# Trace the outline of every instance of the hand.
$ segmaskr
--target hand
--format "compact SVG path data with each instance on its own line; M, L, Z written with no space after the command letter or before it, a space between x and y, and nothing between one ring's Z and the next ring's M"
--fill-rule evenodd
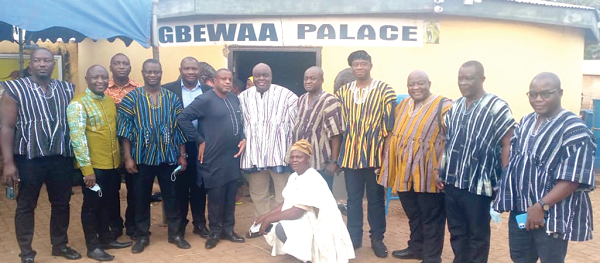
M238 145L239 150L234 156L234 158L238 158L245 150L246 144L246 139L244 139L240 141Z
M5 185L14 187L18 184L20 180L18 171L15 165L11 164L12 165L6 165L3 170L3 174L2 178L3 182Z
M439 168L435 168L437 169L434 169L434 176L436 179L436 186L440 191L444 190L445 186L445 185L441 180L440 182L439 175Z
M203 162L205 146L205 142L201 142L203 143L199 144L198 151L198 160L200 163L201 165Z
M266 215L261 215L263 216L259 216L254 219L254 224L258 224L262 222L264 220L265 216Z
M181 168L180 172L184 172L186 170L187 166L187 158L186 158L182 156L181 155L178 159L178 163L181 167Z
M259 234L261 235L265 235L269 232L266 231L267 227L269 227L271 224L272 223L262 222L259 230Z
M539 203L536 203L528 208L527 213L526 229L529 230L536 230L544 227L544 217L545 213L544 213L543 209Z
M134 174L138 173L137 166L134 161L133 158L129 157L127 158L125 158L125 165L126 171L130 174Z
M96 183L96 178L95 174L89 174L91 175L84 176L84 182L86 187L88 188L92 188Z
M333 175L338 171L339 167L336 163L328 163L325 168L326 174L334 176Z

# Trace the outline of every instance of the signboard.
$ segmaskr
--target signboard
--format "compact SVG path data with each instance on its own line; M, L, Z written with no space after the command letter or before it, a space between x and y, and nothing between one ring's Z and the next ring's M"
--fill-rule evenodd
M254 18L219 20L198 20L179 22L160 22L158 28L159 42L161 46L219 45L217 44L264 46L382 46L407 47L421 47L424 41L425 22L421 20L363 17L350 18L340 17L285 17L283 18Z

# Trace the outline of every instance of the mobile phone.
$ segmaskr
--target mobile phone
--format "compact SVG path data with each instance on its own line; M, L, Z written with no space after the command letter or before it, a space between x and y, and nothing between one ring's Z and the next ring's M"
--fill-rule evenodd
M12 186L6 186L6 198L11 200L15 200L16 198L15 188Z
M520 214L515 217L517 224L519 229L525 229L526 227L527 217L527 213L522 213L524 214Z
M520 214L515 217L517 224L520 230L521 229L526 229L527 215L527 213L522 213L524 214ZM544 223L546 223L546 219L544 219Z

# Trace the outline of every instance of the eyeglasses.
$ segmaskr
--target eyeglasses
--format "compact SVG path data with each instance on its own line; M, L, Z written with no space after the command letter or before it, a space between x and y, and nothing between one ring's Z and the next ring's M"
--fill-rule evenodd
M544 91L537 93L539 92L527 92L526 95L527 95L529 99L535 99L539 96L538 95L543 99L550 99L552 95L558 91L560 89L556 89L552 90Z

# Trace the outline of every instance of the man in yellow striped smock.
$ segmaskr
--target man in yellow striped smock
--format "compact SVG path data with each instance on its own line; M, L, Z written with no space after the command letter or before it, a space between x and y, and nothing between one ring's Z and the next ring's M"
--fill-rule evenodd
M336 94L342 105L342 117L345 123L345 131L338 163L344 170L348 198L347 202L348 228L355 249L362 246L363 224L363 213L362 202L365 186L368 200L368 215L370 227L371 246L377 257L387 257L387 249L383 242L386 226L384 206L384 188L377 183L375 169L381 168L384 141L393 127L393 111L396 100L395 93L391 86L379 80L373 79L370 74L372 66L370 55L361 49L350 54L348 61L357 80L340 87Z
M445 216L444 201L444 196L436 187L436 177L434 172L444 148L445 136L445 128L441 117L451 108L451 101L430 92L430 80L424 71L417 70L410 73L407 80L408 93L410 97L402 100L395 109L396 118L390 139L389 147L386 152L379 183L385 187L391 187L393 192L397 192L404 210L408 216L411 233L407 248L392 252L392 256L401 259L419 259L425 262L441 262L441 257L444 239Z

